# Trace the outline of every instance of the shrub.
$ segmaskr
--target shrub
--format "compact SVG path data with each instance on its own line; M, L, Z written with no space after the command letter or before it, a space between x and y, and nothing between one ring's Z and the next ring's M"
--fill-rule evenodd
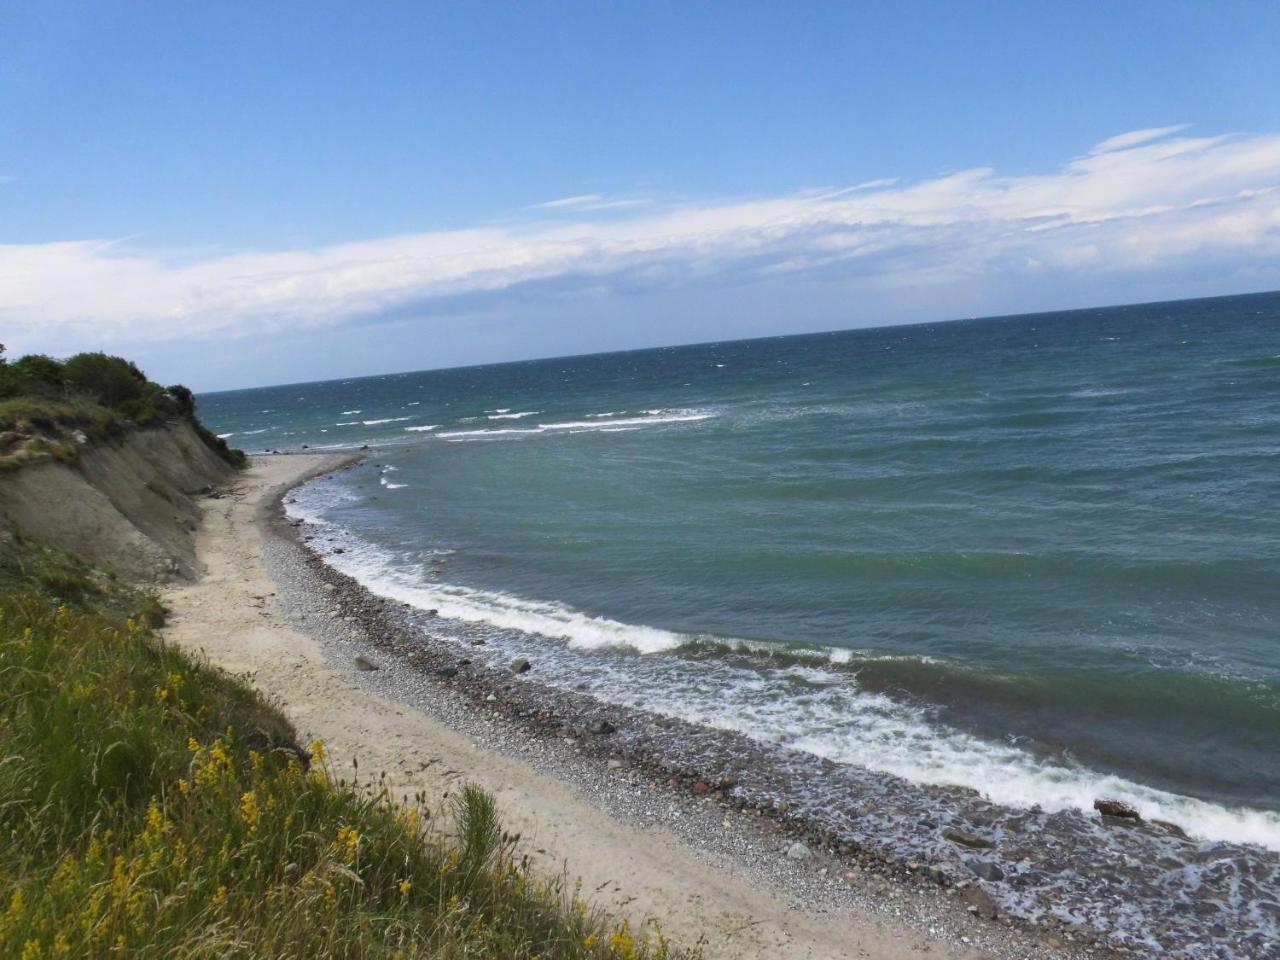
M106 407L119 407L129 402L139 400L145 395L145 389L149 382L144 374L132 362L100 352L76 354L63 364L64 382L69 386L82 392Z

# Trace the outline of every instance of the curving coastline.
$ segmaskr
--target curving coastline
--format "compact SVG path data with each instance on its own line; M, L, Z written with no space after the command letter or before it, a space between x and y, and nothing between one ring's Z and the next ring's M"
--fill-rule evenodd
M395 658L398 696L419 701L450 695L488 716L498 715L545 742L572 740L573 755L642 772L650 782L749 816L774 831L835 855L829 870L852 878L885 877L909 890L940 890L942 898L1029 930L1045 944L1078 943L1091 949L1194 958L1216 956L1267 957L1274 955L1280 908L1280 854L1252 846L1188 840L1172 825L1099 818L1072 811L1017 810L986 802L972 790L912 786L904 781L637 709L602 703L570 685L537 682L557 667L554 650L519 633L432 616L375 594L325 563L311 565L351 630L373 638L370 647ZM300 529L318 555L343 550L341 534L329 528ZM515 679L506 667L510 657L521 652L536 662L534 671Z
M382 775L394 794L438 796L473 781L496 794L508 829L522 834L522 848L543 872L582 877L583 891L616 916L659 917L673 941L700 945L705 957L905 958L983 956L1010 958L1062 952L1021 931L984 923L969 913L967 904L935 888L902 889L869 870L839 877L839 864L817 848L804 861L787 858L791 839L766 818L734 811L709 796L692 796L627 764L615 768L562 730L467 697L446 678L387 655L381 623L339 609L369 595L342 581L297 545L277 506L281 494L304 479L351 464L351 457L292 455L256 458L228 495L208 505L196 548L207 573L200 583L172 587L164 597L172 612L165 640L206 654L215 664L244 676L281 706L301 732L325 740L336 770L358 763L361 777ZM383 669L360 671L354 657L365 656Z

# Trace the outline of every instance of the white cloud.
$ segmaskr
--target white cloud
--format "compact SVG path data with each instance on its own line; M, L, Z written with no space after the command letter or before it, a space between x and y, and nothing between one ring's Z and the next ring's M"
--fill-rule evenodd
M759 279L803 275L890 288L936 289L938 302L945 303L949 284L1037 282L1046 275L1112 278L1215 264L1225 274L1247 275L1280 259L1280 136L1174 138L1180 126L1125 133L1045 174L1006 177L982 167L905 184L888 178L844 190L638 208L603 219L574 215L621 203L593 193L539 204L561 216L530 215L514 224L385 237L318 248L187 258L141 249L136 242L71 241L0 246L0 327L14 347L37 349L47 341L83 346L128 341L243 337L337 326L391 311L443 309L458 297L517 296L531 284L568 294L587 290L625 297L628 290L751 283Z
M1189 124L1178 124L1169 126L1136 130L1121 134L1105 140L1094 146L1090 152L1094 154L1105 153L1129 148L1150 141L1163 138L1188 128Z
M644 198L608 198L599 194L583 194L547 201L531 205L529 209L547 210L592 211L629 208L648 205L651 201Z

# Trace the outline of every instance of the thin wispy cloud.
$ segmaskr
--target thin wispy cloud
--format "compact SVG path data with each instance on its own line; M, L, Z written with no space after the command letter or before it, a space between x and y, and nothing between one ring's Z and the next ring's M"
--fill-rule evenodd
M539 210L592 211L608 210L647 206L652 202L646 198L611 198L598 194L585 194L556 199L531 205L529 209Z
M1094 154L1105 153L1125 149L1180 132L1188 128L1188 123L1168 126L1142 129L1128 132L1107 139L1094 146L1090 152Z
M1034 284L1043 276L1116 277L1210 265L1227 277L1280 262L1280 135L1190 137L1179 125L1121 134L1043 174L1009 176L981 167L913 182L885 178L842 191L637 207L606 218L585 215L616 201L591 193L546 202L523 220L477 228L390 236L311 249L252 251L193 259L127 243L86 240L0 246L0 322L6 341L38 348L41 337L88 345L119 341L243 337L335 327L392 312L444 310L459 297L500 294L512 301L529 288L622 297L639 287L677 290L799 276L886 288L934 289L942 303L951 284L981 281Z

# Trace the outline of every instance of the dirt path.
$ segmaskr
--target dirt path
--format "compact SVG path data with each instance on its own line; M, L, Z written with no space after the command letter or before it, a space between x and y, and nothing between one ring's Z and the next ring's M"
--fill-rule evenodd
M614 820L573 787L539 773L519 761L493 753L417 711L356 688L327 663L317 642L290 627L272 599L276 588L259 559L267 537L266 512L282 488L342 462L335 456L258 457L225 499L205 501L206 513L197 541L198 558L208 572L198 583L170 589L165 598L172 611L165 639L187 649L203 651L215 665L245 675L288 713L303 737L324 739L338 769L350 769L350 758L358 756L362 773L385 773L396 795L421 791L437 796L466 778L497 795L507 828L522 833L524 844L549 870L564 862L603 907L618 915L658 917L669 938L688 945L702 939L707 960L763 958L884 958L977 956L855 908L818 915L789 906L778 892L758 886L735 861L691 850L665 829L639 828Z

